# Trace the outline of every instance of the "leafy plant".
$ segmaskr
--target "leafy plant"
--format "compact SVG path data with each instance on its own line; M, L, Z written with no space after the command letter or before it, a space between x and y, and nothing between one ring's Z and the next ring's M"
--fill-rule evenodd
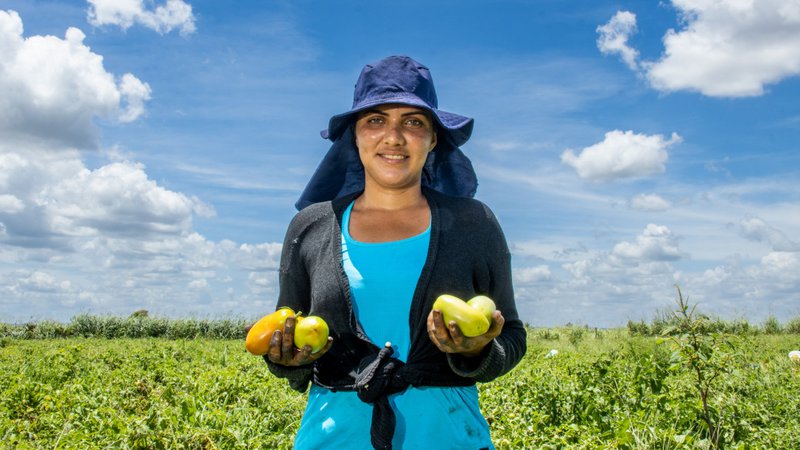
M568 339L570 343L574 346L576 346L582 341L584 337L586 332L586 328L577 326L569 327L568 334Z
M681 365L690 371L693 377L693 384L701 403L700 418L705 425L706 432L711 445L716 449L722 444L721 422L722 410L710 403L720 378L729 372L732 363L731 352L735 348L728 337L715 333L709 333L708 317L696 312L696 305L690 306L688 299L684 299L679 286L675 286L678 293L677 303L679 307L675 313L676 324L663 330L663 334L669 337L676 347L673 357L676 367Z
M765 320L763 327L764 334L772 334L772 335L781 333L783 328L778 320L775 316L771 315Z
M789 320L785 328L784 329L785 332L793 334L800 334L800 317L796 317L790 320Z

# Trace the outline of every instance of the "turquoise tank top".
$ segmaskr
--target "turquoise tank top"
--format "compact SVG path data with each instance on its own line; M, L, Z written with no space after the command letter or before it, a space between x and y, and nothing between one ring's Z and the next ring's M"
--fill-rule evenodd
M355 241L349 234L349 221L352 203L344 213L342 228L342 252L344 269L349 281L356 316L370 340L380 347L390 341L394 350L393 356L405 362L410 346L410 329L408 321L412 298L427 255L430 236L430 227L423 233L403 240L379 243L366 243ZM392 446L396 449L473 449L494 448L490 439L488 425L480 411L476 386L462 387L410 387L405 391L388 397L398 419ZM295 439L295 449L372 449L370 441L371 405L361 401L355 392L341 391L336 393L312 384L308 397L308 403Z

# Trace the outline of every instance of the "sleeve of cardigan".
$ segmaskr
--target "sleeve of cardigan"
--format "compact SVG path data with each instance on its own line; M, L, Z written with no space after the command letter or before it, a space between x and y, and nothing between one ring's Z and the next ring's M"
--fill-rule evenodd
M524 355L527 347L527 335L524 325L520 319L515 305L511 269L511 256L503 232L493 213L485 206L490 232L486 234L491 237L486 243L487 263L491 279L489 297L495 301L497 309L503 314L505 321L502 331L483 351L479 357L468 358L455 354L447 354L449 365L456 374L482 382L491 381L505 374L517 365Z
M303 238L307 230L308 221L304 219L302 211L292 221L287 230L282 249L279 273L279 296L277 304L278 308L287 306L296 311L308 311L310 303L310 282L308 272L304 263L302 253ZM305 392L313 376L313 366L290 367L272 363L265 354L264 359L271 373L278 377L287 379L292 389L301 392Z

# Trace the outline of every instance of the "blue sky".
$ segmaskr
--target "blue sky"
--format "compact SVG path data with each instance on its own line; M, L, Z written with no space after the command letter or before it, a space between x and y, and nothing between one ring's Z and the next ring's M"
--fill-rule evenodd
M708 315L759 323L771 315L785 321L800 314L800 95L800 0L722 1L448 1L364 2L137 0L0 1L0 321L67 320L79 313L126 315L141 308L169 317L257 317L274 308L281 241L298 195L329 144L318 136L330 116L349 109L353 85L363 65L394 53L412 56L432 69L441 108L476 118L474 137L462 148L472 160L479 177L478 197L496 211L511 248L518 308L526 323L544 326L574 323L605 327L652 317L674 307L675 284Z

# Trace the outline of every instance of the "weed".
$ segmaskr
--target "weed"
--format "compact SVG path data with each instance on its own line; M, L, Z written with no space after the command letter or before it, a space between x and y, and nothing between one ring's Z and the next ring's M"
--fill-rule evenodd
M696 311L696 305L690 307L688 300L683 298L680 287L676 286L678 294L677 302L678 308L675 314L675 325L662 330L662 334L667 335L676 346L673 358L676 366L681 365L693 374L693 384L701 403L700 417L705 426L708 439L714 448L719 448L721 444L721 417L723 413L721 408L713 406L710 402L719 379L728 372L731 366L731 357L734 347L730 338L719 334L709 332L708 318Z

